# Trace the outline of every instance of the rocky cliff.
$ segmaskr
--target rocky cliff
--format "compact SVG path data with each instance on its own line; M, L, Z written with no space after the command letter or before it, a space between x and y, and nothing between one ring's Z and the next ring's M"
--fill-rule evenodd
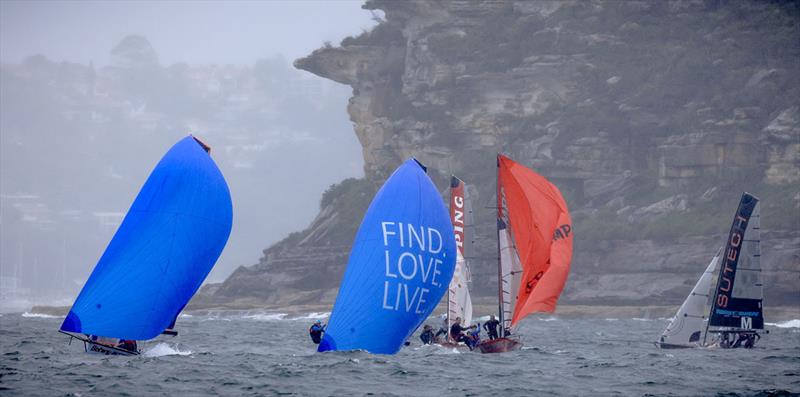
M767 304L800 304L800 19L800 6L793 2L663 1L409 1L369 0L363 8L383 11L386 19L370 32L343 40L339 47L326 46L295 62L296 67L352 87L353 95L347 108L363 150L366 178L332 186L323 198L320 213L310 227L267 249L259 265L238 270L222 285L210 286L198 302L256 302L280 304L332 301L347 258L348 247L364 209L381 181L402 161L412 155L429 166L429 173L444 191L448 174L456 174L474 187L476 252L472 260L476 295L493 296L496 283L492 210L496 152L505 153L554 181L564 193L571 208L576 236L573 269L562 302L597 304L680 303L725 237L741 191L749 191L763 198L763 259Z

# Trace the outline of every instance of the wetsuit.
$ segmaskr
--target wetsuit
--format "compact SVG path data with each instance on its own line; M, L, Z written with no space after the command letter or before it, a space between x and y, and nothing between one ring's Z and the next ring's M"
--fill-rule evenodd
M120 341L117 347L124 350L131 352L137 352L137 345L135 340L120 340Z
M738 334L736 340L731 347L732 348L739 348L748 336L745 334Z
M731 342L729 338L729 334L727 332L723 332L721 335L721 339L719 344L720 348L724 348L726 349L731 347Z
M747 339L744 343L744 348L753 348L757 340L760 339L760 335L758 333L749 334Z
M499 321L495 319L496 320L490 320L485 323L484 322L483 328L487 331L489 339L492 340L496 339L500 336L498 336L497 328L499 325Z
M480 327L476 327L475 331L470 332L468 335L464 335L464 339L465 345L466 343L470 350L474 349L476 345L480 343Z
M451 326L450 331L450 337L456 342L462 342L469 343L466 341L467 337L462 333L470 327L463 327L457 323Z
M420 338L424 345L425 344L429 344L433 343L434 338L434 334L432 329L427 329L421 333Z
M311 338L313 342L313 343L318 344L321 342L322 333L324 332L324 326L318 325L319 324L315 324L310 327L309 332Z

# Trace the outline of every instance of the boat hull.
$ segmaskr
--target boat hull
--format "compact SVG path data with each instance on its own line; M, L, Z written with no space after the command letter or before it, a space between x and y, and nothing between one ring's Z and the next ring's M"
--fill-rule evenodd
M490 353L500 353L512 351L520 349L523 345L520 341L514 339L506 338L496 338L498 339L484 341L477 345L477 347L480 351L480 352L485 354Z
M114 355L133 356L141 354L138 351L134 352L127 350L98 343L95 343L91 341L84 341L85 345L85 349L87 353L93 354Z
M683 349L701 347L698 345L687 345L671 344L667 343L655 342L656 346L662 349Z

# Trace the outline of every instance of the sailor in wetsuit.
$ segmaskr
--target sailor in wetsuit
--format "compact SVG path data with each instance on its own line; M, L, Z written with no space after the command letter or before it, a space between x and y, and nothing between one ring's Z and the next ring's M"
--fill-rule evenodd
M722 348L726 349L731 347L732 343L730 339L730 336L728 332L722 332L721 335L719 344L720 348Z
M480 334L481 328L479 322L478 325L473 328L475 329L467 334L465 342L471 351L480 343Z
M457 317L454 323L450 328L450 337L456 342L463 342L469 345L469 342L467 342L468 336L464 335L464 331L477 327L474 325L467 327L461 327L461 318Z
M420 334L420 338L424 345L432 344L434 341L434 337L433 328L429 325L425 324L423 328L423 332Z
M325 325L322 325L320 320L316 320L313 325L309 329L309 333L313 343L318 344L321 342L321 338L323 333L325 329Z
M120 339L119 342L116 347L120 349L128 351L133 353L137 353L137 344L135 340L128 340Z
M748 334L747 338L744 343L743 347L749 349L749 348L753 348L755 343L760 339L760 335L756 332L751 332L753 333Z
M485 324L484 322L483 328L487 331L489 339L492 340L499 338L497 328L499 326L499 322L494 315L491 315L489 320Z

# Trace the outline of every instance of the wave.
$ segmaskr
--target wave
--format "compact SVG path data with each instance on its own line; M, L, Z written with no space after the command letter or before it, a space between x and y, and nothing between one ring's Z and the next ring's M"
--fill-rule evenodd
M330 312L312 312L303 316L292 318L291 320L319 320L327 318L330 316Z
M633 318L631 319L635 321L650 322L654 320L647 318L646 318Z
M180 313L179 318L191 318L194 316L190 314L181 314Z
M559 319L556 317L547 317L539 319L541 321L549 322L552 321L556 321Z
M243 319L249 319L259 321L279 321L284 319L289 314L285 313L260 313L256 314L246 315L242 316Z
M22 317L29 318L45 318L50 319L59 318L63 318L66 316L61 316L45 314L41 313L33 313L25 312L21 314Z
M163 342L154 346L143 353L143 356L148 357L160 357L165 356L176 355L185 356L193 353L190 351L181 351L176 347L171 346L168 344Z
M445 347L441 345L437 344L423 344L412 348L415 351L420 351L438 355L447 354L445 355L454 354L461 354L458 348L454 347Z
M614 318L606 318L603 320L608 321L617 321L620 319Z
M786 321L777 323L766 323L764 324L768 325L780 328L800 328L800 319L794 319Z

